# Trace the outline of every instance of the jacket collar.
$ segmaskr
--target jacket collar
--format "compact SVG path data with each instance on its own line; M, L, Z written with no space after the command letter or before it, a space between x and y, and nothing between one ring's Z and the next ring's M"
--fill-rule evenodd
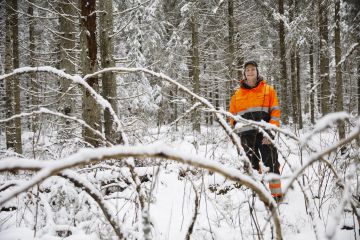
M245 80L245 79L240 80L240 84L241 88L250 89L256 88L260 83L265 83L265 81L263 77L261 76L260 75L257 79L257 81L255 85L255 86L252 87L247 84Z

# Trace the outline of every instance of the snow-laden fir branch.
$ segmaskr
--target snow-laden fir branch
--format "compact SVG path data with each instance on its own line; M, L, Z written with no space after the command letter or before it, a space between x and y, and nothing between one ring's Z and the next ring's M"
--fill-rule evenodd
M167 160L173 160L182 163L216 172L231 180L236 181L245 186L251 189L258 194L259 198L270 211L275 225L276 233L276 239L282 239L280 220L276 208L276 203L270 194L261 183L260 183L236 169L230 168L219 163L205 159L201 157L177 151L164 145L150 145L146 146L116 146L108 148L87 149L83 149L76 153L64 159L54 162L46 162L40 161L29 164L24 161L7 160L1 161L0 168L0 172L12 169L9 167L10 163L13 169L25 169L30 168L33 170L37 168L40 170L33 178L4 195L0 199L0 206L20 193L25 191L49 177L60 173L64 170L72 167L79 166L84 164L93 163L108 159L121 159L130 157L143 158L161 158Z
M37 5L34 3L27 0L26 1L27 3L38 9L50 13L57 17L53 17L56 18L60 15L68 21L72 22L73 24L77 24L79 23L75 21L71 18L76 18L79 16L75 15L74 16L62 13L61 13L58 11L53 7L51 8L55 11L49 10L51 9L40 7L42 6ZM36 17L38 16L33 16Z
M224 0L220 0L218 4L216 5L212 11L215 15L216 14L218 10L222 5L224 2Z
M121 15L120 16L128 12L130 12L141 7L141 6L146 4L150 2L152 0L149 0L142 3L139 3L135 6L133 7L120 12L116 12L116 10L113 14L113 16L116 17L117 15Z
M350 47L344 56L342 56L341 60L339 62L336 66L336 67L344 63L349 56L360 46L360 43L355 43L351 46Z

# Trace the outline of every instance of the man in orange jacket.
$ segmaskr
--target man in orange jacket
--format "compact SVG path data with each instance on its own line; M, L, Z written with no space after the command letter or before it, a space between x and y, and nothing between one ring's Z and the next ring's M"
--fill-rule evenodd
M240 87L231 98L229 111L234 115L240 116L246 119L257 121L263 120L279 127L280 125L280 110L278 105L278 101L275 90L259 75L258 66L255 61L250 61L245 63L244 68L244 79L240 81ZM249 125L238 128L237 130L243 147L252 164L253 168L259 171L261 170L259 163L261 159L270 172L280 174L277 150L265 136L255 128ZM277 200L282 199L281 180L270 180L269 186L272 196ZM234 119L230 119L230 123L234 128L236 124Z

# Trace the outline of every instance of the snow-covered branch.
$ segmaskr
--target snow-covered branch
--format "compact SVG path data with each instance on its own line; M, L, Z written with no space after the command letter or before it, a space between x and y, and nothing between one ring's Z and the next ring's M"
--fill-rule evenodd
M50 66L44 66L40 67L24 67L16 69L12 72L4 75L0 75L0 80L3 80L9 77L20 74L39 72L44 72L56 75L62 78L68 79L74 83L81 85L91 94L100 106L104 109L108 109L114 120L117 126L117 131L121 134L124 144L128 144L128 139L122 128L123 124L122 123L115 112L110 103L94 90L86 81L86 76L84 79L78 75L72 75L68 74L63 71Z
M60 117L66 119L74 121L87 128L91 131L96 135L100 137L108 146L109 144L104 135L104 134L99 131L94 129L83 120L78 118L66 115L59 112L55 112L50 110L46 108L41 108L38 110L27 113L23 113L14 115L9 118L5 119L0 119L0 123L3 123L11 121L17 118L29 117L30 116L42 114L47 114Z
M116 146L108 148L84 149L75 154L56 162L48 162L44 163L39 161L38 163L27 164L22 161L12 161L12 164L9 168L10 161L4 161L0 166L0 171L15 169L22 169L26 170L29 166L33 170L37 167L40 171L29 181L13 189L10 193L4 194L0 200L0 206L20 193L25 191L49 177L60 173L64 170L72 167L79 166L84 164L93 163L108 159L122 159L130 157L143 158L158 158L172 160L182 163L216 172L231 180L236 181L257 193L260 199L269 209L272 215L275 225L277 239L281 239L281 229L279 216L276 209L276 204L272 197L263 185L236 169L230 168L216 162L205 159L194 155L186 154L163 145L150 145L146 146Z
M118 238L119 239L123 239L124 235L120 226L121 225L116 222L115 216L113 216L112 212L108 204L103 198L100 192L88 181L84 178L82 178L79 176L74 172L70 170L65 170L61 172L58 175L67 179L72 182L75 186L87 192L96 202L101 209L104 214L106 218L109 222L114 230Z
M114 119L114 121L117 125L117 131L120 132L126 146L128 142L127 137L124 132L122 128L122 124L118 117L112 108L110 103L100 95L92 88L87 84L86 80L101 74L109 72L132 72L134 73L139 72L146 73L164 80L174 85L179 89L183 91L192 97L196 99L205 106L210 109L215 111L216 109L208 100L196 94L176 81L172 79L164 74L155 72L148 69L142 68L127 68L119 67L107 68L96 72L91 74L85 75L83 79L78 75L72 75L68 74L61 70L48 66L41 67L25 67L16 69L12 72L4 75L0 75L0 80L10 77L14 75L35 72L47 72L72 81L85 87L100 105L105 109L109 109L110 112ZM215 116L222 127L235 145L237 150L240 156L239 160L243 162L245 171L252 176L252 169L251 164L244 151L240 143L239 137L235 134L220 113L215 112Z
M305 164L299 169L294 173L284 191L284 193L286 193L293 183L304 171L306 169L310 166L317 161L321 160L327 155L348 143L358 138L360 134L360 125L357 125L356 127L346 138L339 141L331 146L320 152L313 154Z

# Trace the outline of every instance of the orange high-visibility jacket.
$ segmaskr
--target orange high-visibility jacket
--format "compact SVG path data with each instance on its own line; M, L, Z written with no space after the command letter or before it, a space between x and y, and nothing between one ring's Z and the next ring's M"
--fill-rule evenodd
M280 110L278 105L278 101L275 90L271 86L267 84L265 80L260 80L257 86L251 88L247 85L246 85L242 79L240 87L231 98L229 111L234 115L237 115L249 120L259 121L263 120L279 127L280 125ZM232 126L236 125L234 119L229 119Z

